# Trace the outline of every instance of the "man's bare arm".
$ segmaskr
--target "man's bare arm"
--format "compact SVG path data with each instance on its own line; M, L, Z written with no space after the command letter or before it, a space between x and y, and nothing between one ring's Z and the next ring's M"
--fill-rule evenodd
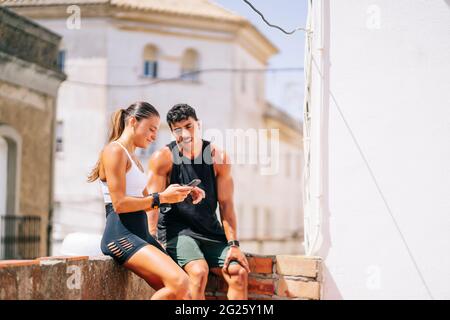
M237 220L234 205L234 185L231 170L231 166L230 161L226 153L216 147L213 147L213 152L214 166L216 173L216 177L218 194L218 198L220 214L224 231L228 241L233 240L238 240L237 235ZM223 271L228 274L228 265L233 260L237 260L243 268L244 267L250 273L250 269L245 254L237 247L232 246L228 252L224 264Z
M237 240L237 221L234 206L234 184L231 172L231 165L228 161L228 158L225 152L221 151L216 148L215 151L215 167L217 175L216 177L218 194L219 209L224 231L228 241L233 240Z
M216 173L217 189L220 214L224 231L228 241L233 240L237 240L237 224L236 213L234 210L234 187L233 178L231 174L231 165L230 160L225 152L215 147L213 147L214 168ZM238 247L232 246L228 252L222 269L224 273L228 273L228 266L232 260L237 260L241 266L245 268L250 273L250 268L247 259L242 251Z

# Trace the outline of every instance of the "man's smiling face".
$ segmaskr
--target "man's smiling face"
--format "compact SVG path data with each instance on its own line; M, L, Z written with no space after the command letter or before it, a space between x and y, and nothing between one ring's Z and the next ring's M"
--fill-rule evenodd
M172 132L178 145L186 151L191 151L194 146L194 144L198 138L199 127L199 123L193 117L188 117L188 119L182 120L171 125Z

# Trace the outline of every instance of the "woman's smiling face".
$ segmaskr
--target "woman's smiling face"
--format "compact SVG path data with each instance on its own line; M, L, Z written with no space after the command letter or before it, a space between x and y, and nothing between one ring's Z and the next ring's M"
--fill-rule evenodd
M160 124L160 118L156 116L151 116L151 117L137 121L132 119L131 123L134 127L134 138L133 140L136 147L143 148L147 148L150 144L156 140Z

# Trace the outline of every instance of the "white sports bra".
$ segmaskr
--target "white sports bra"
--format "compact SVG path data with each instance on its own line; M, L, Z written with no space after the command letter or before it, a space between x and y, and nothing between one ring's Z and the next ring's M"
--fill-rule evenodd
M113 141L122 147L125 151L132 164L130 170L126 174L126 195L136 197L143 197L143 192L146 187L148 179L145 173L141 171L137 165L131 157L127 149L118 141ZM100 181L103 195L105 203L112 203L107 183L106 181Z

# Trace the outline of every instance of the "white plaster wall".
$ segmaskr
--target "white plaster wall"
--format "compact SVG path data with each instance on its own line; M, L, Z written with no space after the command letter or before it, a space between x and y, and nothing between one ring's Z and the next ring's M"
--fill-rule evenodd
M316 2L312 13L315 20L314 54L324 78L322 82L316 67L313 67L313 109L321 108L324 113L323 141L313 138L313 144L323 147L324 221L322 228L323 242L319 254L325 258L326 272L324 299L393 299L450 298L450 234L450 90L448 54L450 50L450 1L395 1L383 0L361 1L344 1L323 1L323 8ZM340 108L369 165L383 195L379 191L356 146L340 114ZM319 54L323 38L324 55ZM410 258L409 249L415 261Z

